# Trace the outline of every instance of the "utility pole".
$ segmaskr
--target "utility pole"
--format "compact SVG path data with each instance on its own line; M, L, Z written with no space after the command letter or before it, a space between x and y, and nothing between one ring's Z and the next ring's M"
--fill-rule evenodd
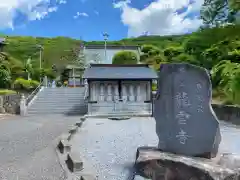
M31 80L30 73L30 69L32 69L31 58L32 57L29 57L26 63L26 68L28 75L28 80Z
M41 70L42 68L42 49L40 47L40 51L39 54L40 52L39 57L39 65Z
M43 49L44 49L42 45L37 45L37 48L39 48L39 66L41 72L42 66L42 53ZM40 83L42 81L42 77L40 77Z
M105 52L105 62L107 59L107 55L106 51L107 47L107 41L109 36L110 35L106 32L103 33L104 40L105 44L104 42Z
M42 45L37 45L37 48L39 48L39 68L42 69L42 53L43 49L44 49Z

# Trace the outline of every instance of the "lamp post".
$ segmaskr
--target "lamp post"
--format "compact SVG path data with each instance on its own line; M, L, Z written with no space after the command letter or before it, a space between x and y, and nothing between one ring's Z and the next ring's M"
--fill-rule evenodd
M106 32L103 33L104 41L105 55L105 62L107 58L106 50L107 48L107 41L109 36L110 35Z

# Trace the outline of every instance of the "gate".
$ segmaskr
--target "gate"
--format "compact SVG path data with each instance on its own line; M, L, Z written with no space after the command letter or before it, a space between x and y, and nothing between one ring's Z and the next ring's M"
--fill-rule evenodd
M127 102L127 97L122 97L122 99L119 98L119 96L115 96L114 98L114 102L113 113L116 114L120 114L118 115L124 114L126 113L127 105L128 107Z

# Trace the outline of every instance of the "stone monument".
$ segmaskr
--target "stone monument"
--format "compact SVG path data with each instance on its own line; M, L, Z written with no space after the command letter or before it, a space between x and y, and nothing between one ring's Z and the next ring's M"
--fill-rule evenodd
M156 121L156 130L159 140L159 146L158 148L164 151L174 153L191 156L215 157L216 156L221 139L218 120L211 106L211 100L212 90L210 77L205 69L203 68L188 64L165 64L161 66L159 74L157 96L156 94L154 117Z
M230 180L234 180L240 177L237 169L233 170L225 166L222 167L219 163L213 162L211 158L216 157L221 139L220 129L218 120L211 106L211 102L212 90L210 77L206 69L196 66L188 64L179 63L177 64L165 64L161 66L159 73L158 88L154 105L154 116L156 123L156 133L159 139L158 147L142 147L138 148L135 163L136 173L142 177L155 180Z

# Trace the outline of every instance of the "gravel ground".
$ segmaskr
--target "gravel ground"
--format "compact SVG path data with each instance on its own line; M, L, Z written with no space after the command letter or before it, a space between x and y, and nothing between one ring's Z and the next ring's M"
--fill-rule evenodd
M84 161L85 162L92 167L92 173L96 173L98 180L130 180L133 175L132 169L135 158L136 149L140 146L157 146L157 137L155 133L155 121L150 118L131 118L130 120L114 121L106 119L97 119L93 118L87 120L81 131L75 136L71 142L72 144L72 151L79 151ZM221 123L221 128L223 140L220 146L220 152L229 152L240 153L240 142L238 141L240 137L240 129L232 125Z
M69 126L75 123L80 117L68 117L59 115L49 116L21 117L17 116L1 120L0 123L0 179L3 180L62 180L65 176L59 163L56 155L55 148L53 141L59 136L67 130Z

